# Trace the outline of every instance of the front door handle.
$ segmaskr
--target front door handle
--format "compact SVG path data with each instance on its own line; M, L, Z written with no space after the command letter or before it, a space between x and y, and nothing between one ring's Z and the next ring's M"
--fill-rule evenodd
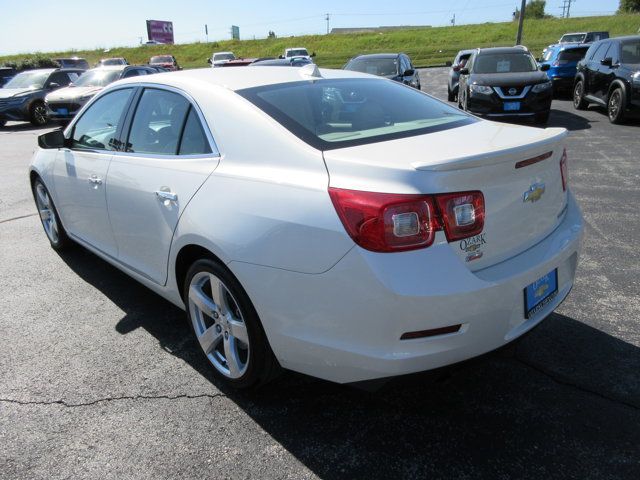
M161 190L157 190L159 191L155 191L155 193L159 199L165 201L169 200L167 201L177 202L178 198L177 194L173 192L169 191Z
M102 184L102 179L98 176L94 174L88 178L89 183L90 183L97 186L98 185Z

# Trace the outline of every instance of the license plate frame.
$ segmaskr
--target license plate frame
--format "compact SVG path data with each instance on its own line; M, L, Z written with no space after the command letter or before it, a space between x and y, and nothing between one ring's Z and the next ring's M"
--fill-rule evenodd
M504 102L503 107L505 112L512 111L519 111L521 107L521 102Z
M528 319L534 316L557 296L558 292L558 270L556 268L525 287L523 292L524 294L524 304L525 318Z

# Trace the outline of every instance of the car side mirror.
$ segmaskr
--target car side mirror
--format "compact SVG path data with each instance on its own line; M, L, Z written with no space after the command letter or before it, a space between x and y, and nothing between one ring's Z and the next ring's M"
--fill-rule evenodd
M60 87L61 85L55 82L52 82L48 84L48 88L51 89L61 88Z
M543 64L541 65L540 66L540 71L548 71L550 69L550 65L548 64Z
M311 57L315 57L316 55L316 53L315 52L311 52L313 53L309 56Z
M460 65L453 65L452 68L454 72L459 72L461 69Z
M284 59L285 57L283 55L279 55L278 59Z
M608 57L601 60L601 64L604 66L606 66L610 67L613 65L613 61L611 57Z
M212 64L212 60L211 58L207 58L207 62L208 64Z
M469 69L465 67L463 69L462 67L459 71L461 75L468 75L469 73Z
M67 145L67 139L65 138L62 130L58 129L41 135L38 138L38 144L40 148L45 149L53 149L62 148Z
M406 70L405 70L402 76L410 76L414 75L415 71L414 69L408 69Z

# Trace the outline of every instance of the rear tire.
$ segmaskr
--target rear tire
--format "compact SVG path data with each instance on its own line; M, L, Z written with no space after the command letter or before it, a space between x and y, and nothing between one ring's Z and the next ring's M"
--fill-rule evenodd
M204 258L193 263L187 273L183 287L183 296L186 305L187 317L199 344L199 348L211 366L216 377L228 385L238 389L246 389L262 385L272 380L280 373L281 369L271 350L257 313L244 289L230 271L219 263L209 258Z
M584 82L581 80L575 84L573 92L573 105L576 110L586 110L588 106L588 102L584 98Z
M447 98L449 102L454 102L455 100L455 96L454 91L453 93L449 87L447 87Z
M609 121L613 124L620 124L624 122L625 118L625 113L626 97L625 93L623 89L617 86L610 94L607 103L607 110Z
M35 102L30 108L29 112L30 114L30 121L32 125L37 126L43 126L48 123L48 119L44 103L40 102Z

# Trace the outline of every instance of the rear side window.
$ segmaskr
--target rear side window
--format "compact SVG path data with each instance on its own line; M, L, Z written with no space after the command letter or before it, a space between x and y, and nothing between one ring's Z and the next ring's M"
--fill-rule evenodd
M325 79L312 82L303 81L263 86L235 91L263 110L295 135L315 148L325 150L377 142L449 129L476 122L474 117L402 84L371 78L351 79Z
M573 49L565 50L559 53L558 60L564 63L573 62L577 62L581 60L586 55L587 48L577 48Z
M172 155L177 155L180 138L190 104L184 97L176 93L158 89L145 89L139 101L132 123L127 146L127 152Z
M179 150L179 154L183 155L208 154L212 152L203 130L202 126L193 107L190 107L182 136Z
M79 149L117 150L116 134L133 89L128 88L114 91L104 95L94 102L84 113L74 126L72 137L72 148Z

